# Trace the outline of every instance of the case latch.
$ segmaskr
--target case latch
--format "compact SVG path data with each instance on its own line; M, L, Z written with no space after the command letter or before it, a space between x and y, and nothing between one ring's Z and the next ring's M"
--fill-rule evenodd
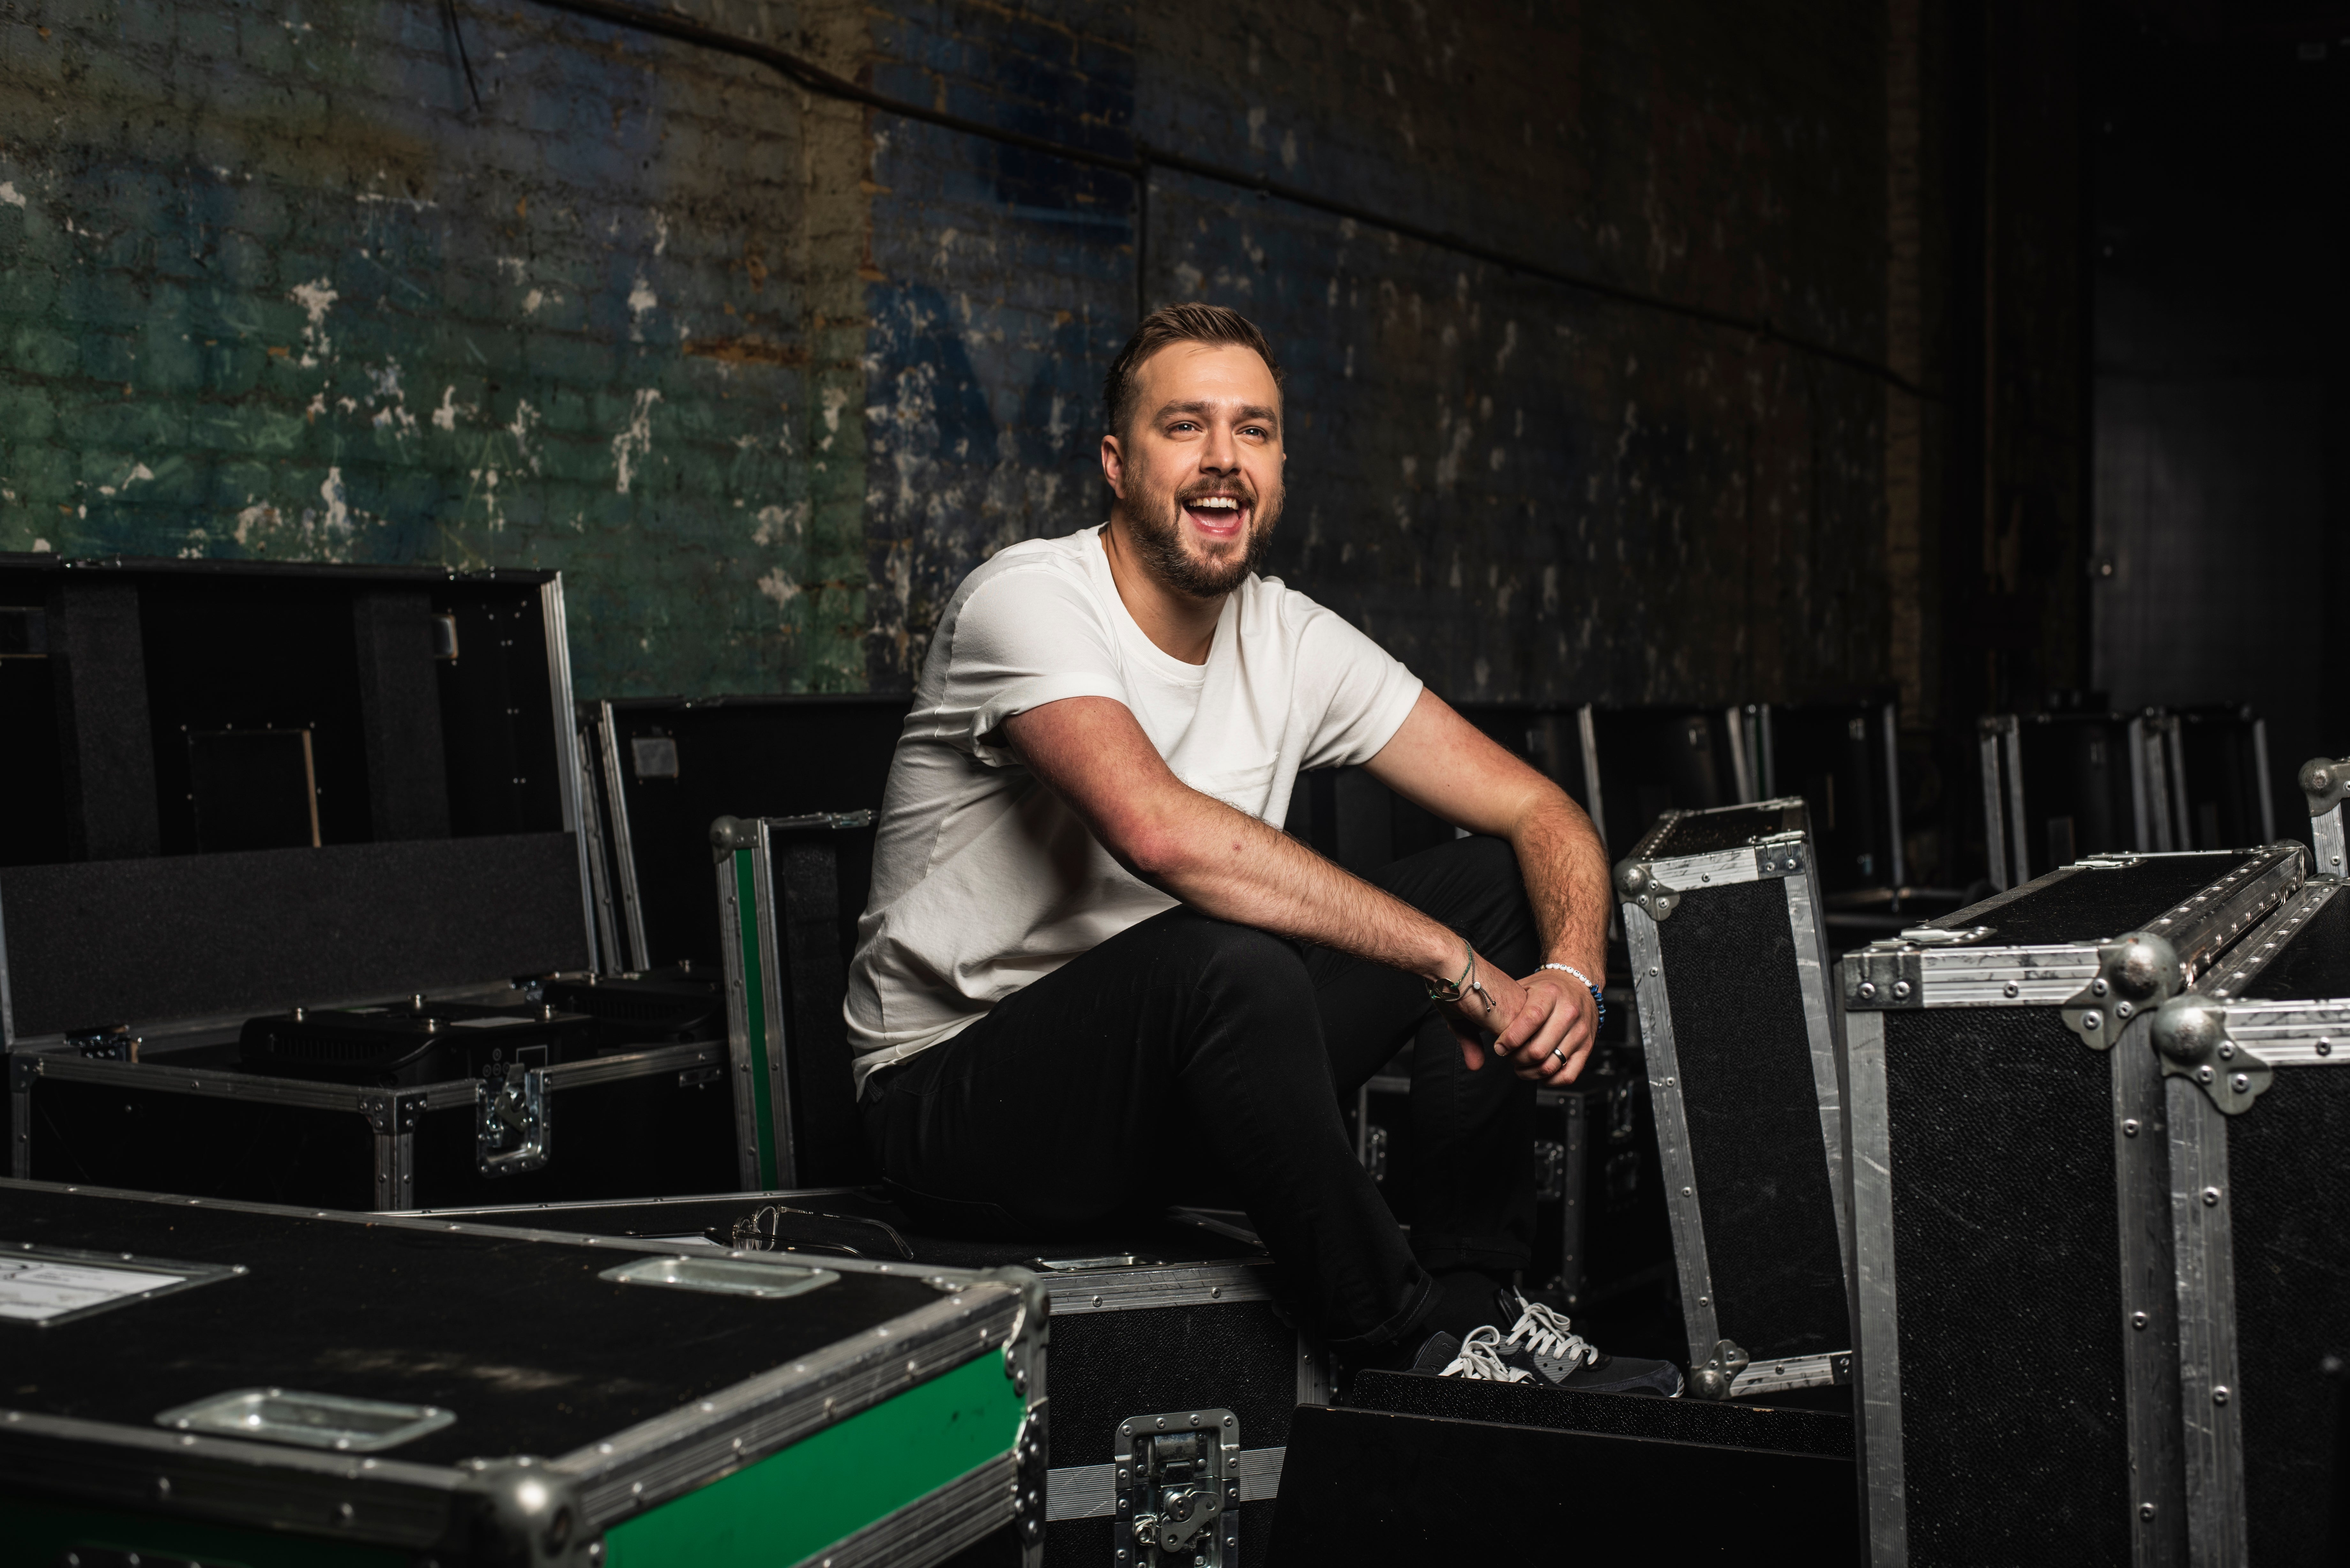
M1121 1423L1115 1449L1120 1540L1117 1560L1122 1568L1170 1568L1183 1563L1193 1568L1236 1568L1240 1492L1240 1439L1235 1414L1222 1408L1134 1417Z
M1846 956L1842 963L1846 999L1850 1009L1861 1011L1905 1010L1923 1007L1922 954L1903 940L1885 940Z
M2158 1006L2184 988L2184 972L2177 952L2170 941L2152 933L2137 932L2098 949L2100 967L2096 979L2062 1008L2063 1022L2094 1050L2109 1050L2136 1014Z
M515 1062L492 1068L476 1085L477 1165L484 1177L502 1177L536 1170L548 1163L551 1127L544 1075L540 1068Z
M2220 1111L2230 1116L2243 1113L2273 1080L2273 1068L2228 1036L2226 1006L2204 996L2189 994L2171 998L2157 1010L2150 1027L2154 1048L2165 1076L2185 1076L2199 1085Z

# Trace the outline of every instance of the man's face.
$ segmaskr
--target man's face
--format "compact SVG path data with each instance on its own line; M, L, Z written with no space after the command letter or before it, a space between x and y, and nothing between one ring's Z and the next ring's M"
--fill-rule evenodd
M1251 348L1233 345L1180 342L1158 350L1138 367L1136 410L1127 431L1104 436L1102 462L1138 553L1154 576L1169 587L1203 599L1232 592L1254 569L1284 502L1280 394L1265 361Z

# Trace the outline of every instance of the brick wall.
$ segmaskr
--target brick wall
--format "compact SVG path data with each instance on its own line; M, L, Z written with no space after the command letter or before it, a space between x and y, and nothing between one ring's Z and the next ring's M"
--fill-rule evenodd
M0 548L559 566L567 575L581 694L903 687L955 582L1002 544L1098 521L1098 379L1141 301L1207 296L1250 311L1292 369L1292 499L1273 569L1367 625L1447 693L1621 701L1792 697L1887 679L1886 385L1783 342L1594 295L1191 174L1155 173L1143 211L1128 178L804 94L754 64L504 1L458 7L483 101L475 108L439 10L347 0L257 12L217 0L18 0L1 19L0 289ZM1883 360L1887 336L1887 12L1880 4L1425 5L1305 0L1271 14L1046 0L1020 5L695 0L693 16L812 54L894 96L1126 157L1141 142L1217 160L1538 260Z

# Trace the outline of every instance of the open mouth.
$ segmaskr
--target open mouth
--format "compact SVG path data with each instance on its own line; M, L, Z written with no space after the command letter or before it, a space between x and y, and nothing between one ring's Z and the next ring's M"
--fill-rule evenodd
M1211 540L1244 538L1253 509L1245 497L1230 493L1211 493L1186 497L1181 504L1183 513L1201 535Z

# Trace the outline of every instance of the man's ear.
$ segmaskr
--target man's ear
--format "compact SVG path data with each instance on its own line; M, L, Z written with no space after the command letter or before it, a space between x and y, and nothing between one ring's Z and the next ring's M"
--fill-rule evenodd
M1123 476L1123 453L1117 435L1106 433L1102 439L1100 450L1100 462L1105 478L1113 492L1120 500L1124 499L1122 483Z

